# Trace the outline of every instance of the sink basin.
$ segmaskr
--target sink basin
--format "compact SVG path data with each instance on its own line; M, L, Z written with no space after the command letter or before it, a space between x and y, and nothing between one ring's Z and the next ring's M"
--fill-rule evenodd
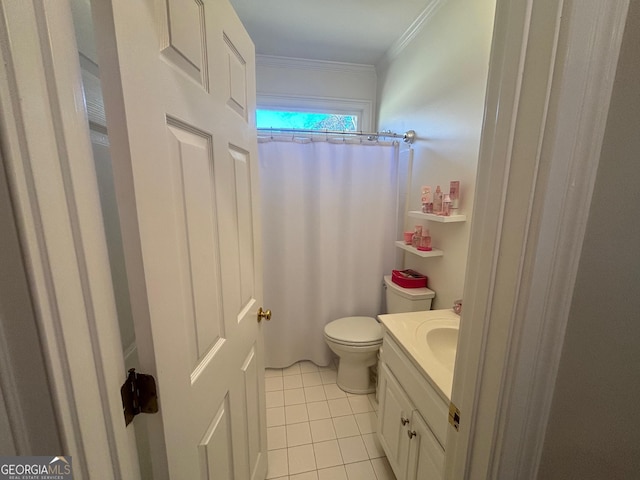
M450 398L458 339L459 316L451 310L433 310L425 312L412 312L384 315L379 316L386 329L399 343L445 397Z
M444 318L434 318L424 320L415 326L415 340L417 348L420 350L420 355L426 359L431 363L435 360L438 364L453 375L457 345L458 335L458 324L453 324L451 320Z
M446 367L453 370L455 362L456 351L458 336L458 329L442 327L429 330L426 335L426 341L435 358Z

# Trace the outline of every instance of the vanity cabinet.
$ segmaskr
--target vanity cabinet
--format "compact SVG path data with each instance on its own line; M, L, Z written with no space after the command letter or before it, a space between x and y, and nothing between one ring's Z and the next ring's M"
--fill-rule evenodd
M411 433L414 435L410 442L407 475L406 479L417 480L442 479L444 470L444 450L437 440L424 420L417 410L412 411L411 426Z
M447 410L446 403L411 362L403 351L389 335L385 333L381 355L379 382L379 406L377 435L398 480L439 480L443 478L444 464L444 447L447 425Z
M378 418L379 424L377 429L380 442L386 454L388 460L398 480L407 478L407 472L409 453L409 440L408 432L412 413L414 409L410 400L386 365L383 364L381 374L379 378L379 409Z

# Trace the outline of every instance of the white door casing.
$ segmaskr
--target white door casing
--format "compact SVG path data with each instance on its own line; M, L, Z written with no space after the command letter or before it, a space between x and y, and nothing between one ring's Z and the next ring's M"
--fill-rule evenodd
M452 400L461 411L460 432L449 428L446 447L445 478L536 478L569 309L604 132L629 0L603 3L597 0L555 0L517 3L498 0L497 7L474 210Z
M262 297L258 209L257 146L255 128L255 61L253 44L227 1L182 0L134 2L93 2L93 12L125 254L138 353L142 370L157 377L160 413L148 418L154 478L263 478L266 473L266 429L261 330L256 318Z
M54 406L64 454L73 456L74 478L87 479L90 471L104 479L138 478L137 456L128 447L135 444L132 431L123 427L119 387L123 380L123 364L109 269L82 94L82 87L71 14L67 4L55 1L25 2L18 0L1 0L0 5L0 51L2 58L0 73L0 144L19 235L20 243L52 394L49 400Z

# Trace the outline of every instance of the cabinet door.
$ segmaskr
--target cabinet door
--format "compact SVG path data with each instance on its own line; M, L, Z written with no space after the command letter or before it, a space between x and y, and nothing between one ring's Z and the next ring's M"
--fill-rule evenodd
M413 407L409 399L387 366L383 363L380 378L380 397L378 421L378 436L390 464L398 480L406 479L406 470L408 457L409 437L407 433Z
M409 442L409 454L407 472L407 480L440 480L443 478L444 464L444 451L434 435L418 411L414 410L412 414L409 432L412 437Z

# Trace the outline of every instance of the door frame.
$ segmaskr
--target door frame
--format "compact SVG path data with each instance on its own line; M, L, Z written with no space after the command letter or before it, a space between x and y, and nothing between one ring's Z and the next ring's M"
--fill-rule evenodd
M497 4L481 145L458 349L452 399L461 412L459 433L450 426L447 439L445 478L536 478L554 391L556 379L606 123L629 1L555 0L516 2L498 0Z
M557 13L544 15L528 0L521 8L508 0L498 0L468 265L459 352L453 398L462 412L460 433L449 430L446 461L446 478L491 478L505 472L519 472L522 479L535 477L552 397L568 313L568 302L573 288L627 9L629 0L617 0L601 8L599 0L548 0L544 5ZM76 478L89 478L88 472L101 472L102 478L134 478L138 471L134 432L123 427L119 390L125 374L93 163L70 7L57 1L0 0L0 19L7 32L0 34L0 56L7 68L0 71L0 141L34 305L65 453L74 456ZM536 169L527 171L528 190L513 180L524 159L535 158ZM536 78L532 61L548 65L543 91L528 88ZM560 43L571 53L565 69L554 69ZM533 51L531 41L542 41L549 33L555 44ZM533 119L528 113L537 99L544 98L544 110ZM515 215L511 207L524 203L527 215ZM552 262L533 262L540 251ZM495 412L507 410L510 414L497 417ZM576 90L575 79L585 79ZM495 246L489 256L485 245Z
M0 143L17 225L51 391L51 401L57 411L58 431L64 452L47 452L73 456L74 478L86 479L96 475L106 479L140 478L133 428L125 429L119 389L126 376L120 340L103 224L84 102L77 48L69 3L56 0L26 2L19 0L0 0L0 59L6 67L0 70Z

